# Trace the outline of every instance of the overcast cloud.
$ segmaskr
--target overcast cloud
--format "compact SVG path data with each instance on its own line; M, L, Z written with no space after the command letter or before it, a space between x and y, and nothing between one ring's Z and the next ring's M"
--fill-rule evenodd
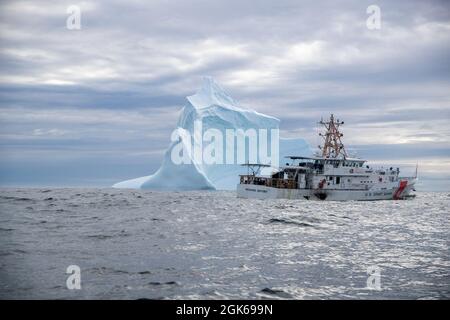
M281 119L282 137L304 137L314 147L317 143L315 121L333 112L346 121L344 142L361 157L403 165L408 171L419 161L423 189L450 190L450 4L446 1L234 1L169 1L168 0L105 1L1 1L0 10L0 184L10 186L64 185L107 186L120 180L149 174L158 167L186 95L193 94L201 82L201 76L211 75L242 105ZM366 25L368 5L377 4L381 10L381 30L369 30ZM81 30L66 29L67 9L71 4L81 7Z

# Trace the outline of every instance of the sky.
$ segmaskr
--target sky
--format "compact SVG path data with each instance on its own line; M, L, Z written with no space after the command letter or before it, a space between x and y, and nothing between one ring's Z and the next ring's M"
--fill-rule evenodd
M202 76L212 76L240 105L279 118L281 137L304 138L314 147L318 142L316 121L333 113L346 122L343 128L346 149L375 164L387 163L401 166L405 173L412 173L419 163L419 191L450 191L450 1L283 1L201 0L193 1L150 0L106 1L64 1L0 1L0 187L108 187L119 181L150 174L158 168L186 98L200 88ZM81 29L67 28L68 9L71 5L79 6ZM367 21L371 14L366 11L371 4L380 7L380 29L368 28Z

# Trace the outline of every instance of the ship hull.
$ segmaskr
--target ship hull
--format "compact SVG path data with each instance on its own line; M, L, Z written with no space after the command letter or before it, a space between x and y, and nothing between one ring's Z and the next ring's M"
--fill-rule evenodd
M399 192L398 186L388 189L351 190L343 190L333 189L323 190L301 189L285 189L269 187L261 185L243 184L238 184L237 189L237 197L242 198L269 199L288 199L307 200L330 201L366 201L403 199L409 197L413 190L415 181L411 181Z

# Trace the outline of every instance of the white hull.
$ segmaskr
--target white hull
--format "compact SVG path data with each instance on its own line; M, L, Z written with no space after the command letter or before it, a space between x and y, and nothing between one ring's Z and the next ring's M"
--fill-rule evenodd
M393 200L398 189L398 183L389 187L383 186L383 189L372 188L368 190L349 190L329 189L320 191L309 189L286 189L269 187L261 185L245 184L237 184L237 196L241 198L272 199L326 200L327 201L362 201L385 200ZM401 198L404 198L410 195L416 181L415 180L409 180L407 185L401 193L396 195ZM323 198L323 194L327 194L325 198Z

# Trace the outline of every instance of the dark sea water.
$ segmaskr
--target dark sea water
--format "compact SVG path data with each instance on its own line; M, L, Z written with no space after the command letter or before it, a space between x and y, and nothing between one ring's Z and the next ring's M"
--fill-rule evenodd
M450 293L449 216L450 195L446 193L418 193L417 199L405 201L348 202L323 202L284 200L251 200L237 199L234 192L179 192L171 193L129 190L97 189L2 189L0 197L0 298L51 299L201 299L384 299L450 299ZM81 290L69 290L66 286L66 267L77 264L81 270ZM380 290L367 289L367 267L377 267L380 272Z

